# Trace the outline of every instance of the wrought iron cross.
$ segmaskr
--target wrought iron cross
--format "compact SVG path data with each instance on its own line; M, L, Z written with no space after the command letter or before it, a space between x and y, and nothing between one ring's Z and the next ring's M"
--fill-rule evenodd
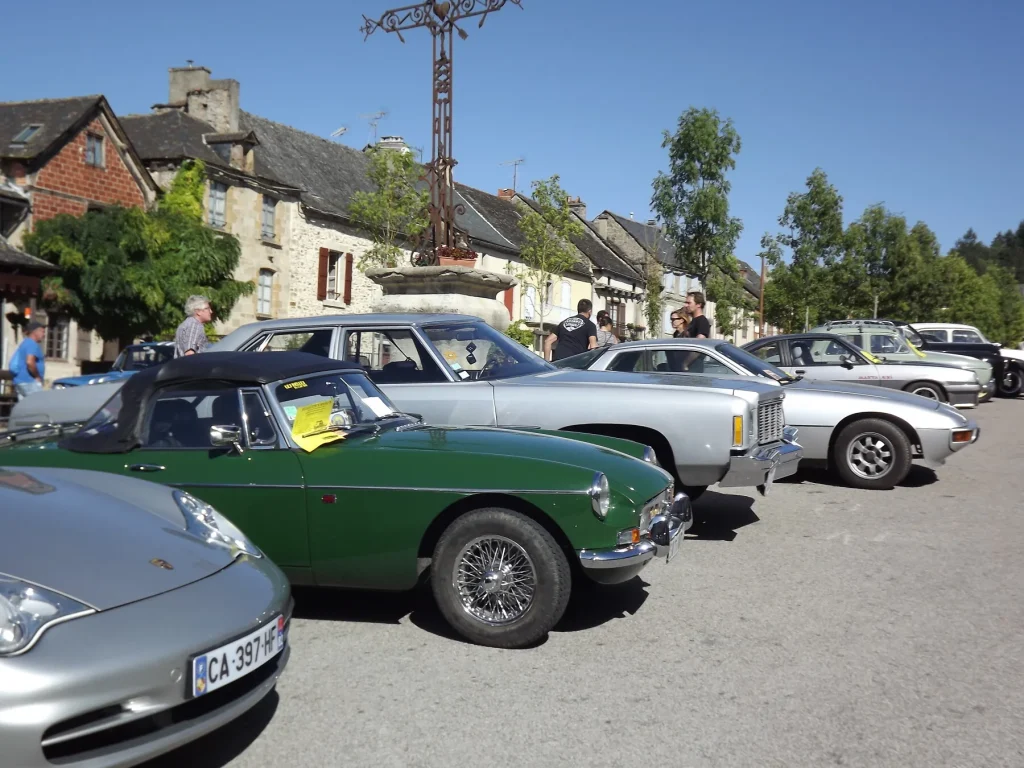
M422 27L429 29L433 39L433 93L432 160L426 168L430 193L430 213L432 236L432 253L423 255L428 263L436 263L434 255L439 247L453 248L467 245L455 225L455 207L452 170L456 163L452 155L452 37L455 32L464 40L469 36L457 23L464 19L481 15L478 27L482 27L488 14L498 11L509 1L521 8L521 0L456 0L452 2L436 2L428 1L388 11L377 21L364 16L365 25L361 28L366 38L378 29L395 33L404 44L402 31Z

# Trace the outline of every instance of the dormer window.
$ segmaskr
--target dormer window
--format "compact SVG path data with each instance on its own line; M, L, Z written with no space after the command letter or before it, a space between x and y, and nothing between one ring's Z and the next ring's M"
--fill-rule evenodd
M13 138L12 144L24 144L31 140L42 127L40 124L33 124L27 126Z

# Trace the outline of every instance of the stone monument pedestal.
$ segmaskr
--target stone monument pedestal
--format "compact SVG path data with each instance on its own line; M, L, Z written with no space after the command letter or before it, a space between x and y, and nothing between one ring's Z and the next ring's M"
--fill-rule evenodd
M509 275L463 266L445 266L376 268L366 270L365 275L383 289L384 295L372 307L372 312L387 313L460 313L478 317L503 333L510 323L509 313L503 302L496 296L517 284L517 280Z

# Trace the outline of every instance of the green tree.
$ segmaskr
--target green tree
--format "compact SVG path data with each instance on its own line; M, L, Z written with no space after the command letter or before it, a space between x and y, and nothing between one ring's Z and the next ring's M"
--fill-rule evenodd
M373 192L359 191L353 194L349 207L351 220L370 234L373 244L361 257L358 263L360 270L369 266L396 267L402 257L402 249L398 242L413 240L429 226L429 193L421 183L423 172L410 153L402 153L378 147L371 150L368 176L375 188Z
M570 209L568 196L560 186L560 177L556 174L547 179L531 182L533 206L518 201L517 206L520 213L518 225L524 241L519 253L524 265L518 269L510 265L510 270L522 283L524 297L527 288L534 287L541 331L544 323L547 287L554 277L562 274L572 268L579 259L571 240L583 236L583 227Z
M664 131L662 147L669 150L669 171L659 172L653 183L652 208L664 226L681 268L685 273L698 278L709 300L716 302L716 323L724 319L726 326L733 322L735 303L742 295L737 262L733 254L735 244L742 230L742 221L729 215L728 197L731 186L725 175L735 167L735 156L740 152L741 140L730 119L723 121L716 111L691 107L679 117L675 134Z
M644 283L643 310L649 336L653 338L659 336L663 321L663 313L665 302L663 294L663 276L665 272L661 257L667 240L664 227L643 227L643 241L644 256L642 261L634 264L642 276Z
M76 217L65 214L39 223L35 231L26 237L26 250L59 266L59 274L44 281L45 306L52 310L66 313L87 330L94 330L105 340L117 340L122 348L139 336L169 337L184 317L184 302L192 294L207 295L218 318L227 319L239 297L253 293L254 283L234 280L232 276L239 263L240 245L233 235L214 231L204 224L202 210L205 170L201 162L186 162L157 209L148 212L138 208L113 207Z

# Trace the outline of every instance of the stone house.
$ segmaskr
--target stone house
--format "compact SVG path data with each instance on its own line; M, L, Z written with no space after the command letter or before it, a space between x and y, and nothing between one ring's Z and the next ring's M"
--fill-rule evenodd
M8 249L19 249L26 234L40 222L62 213L82 215L91 210L112 205L148 207L156 200L157 186L131 145L124 128L102 95L0 104L0 184L21 193L28 205L5 235ZM47 383L62 376L78 374L80 362L116 354L116 342L105 346L96 335L79 328L68 317L52 313L45 317L48 328L45 344ZM38 294L11 295L9 291L0 301L5 319L9 313L23 320L36 313ZM19 327L12 323L0 323L0 347L5 355L0 364L5 366L10 353L20 341Z

